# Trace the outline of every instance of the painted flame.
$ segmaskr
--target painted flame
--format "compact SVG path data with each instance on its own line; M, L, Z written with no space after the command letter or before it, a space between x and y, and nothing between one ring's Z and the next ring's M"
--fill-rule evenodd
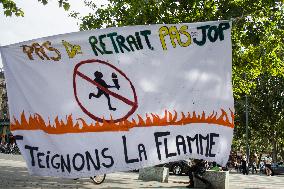
M136 119L122 121L117 123L110 121L106 121L87 124L84 119L80 118L74 122L72 116L73 115L66 116L66 121L60 120L57 116L54 120L54 124L50 124L50 119L47 124L40 114L29 115L28 121L26 117L24 111L21 115L20 121L14 117L14 121L11 124L11 131L20 130L41 130L47 133L52 134L76 133L91 132L111 132L128 131L132 128L139 127L166 126L185 126L192 123L198 123L215 124L232 128L234 128L234 114L230 109L230 113L231 121L229 118L228 113L221 108L221 115L217 116L218 112L213 111L210 115L206 116L204 110L201 115L197 115L195 111L191 114L188 112L186 115L183 111L179 114L175 111L172 113L166 110L163 117L152 113L146 115L144 120L139 114Z

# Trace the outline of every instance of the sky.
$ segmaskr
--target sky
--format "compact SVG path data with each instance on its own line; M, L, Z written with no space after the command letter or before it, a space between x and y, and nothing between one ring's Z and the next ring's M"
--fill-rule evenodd
M77 24L77 20L68 16L69 12L63 10L65 9L59 7L57 0L49 0L49 3L47 5L43 5L36 0L15 0L18 6L22 8L25 13L25 17L15 17L17 16L8 17L4 16L3 11L2 5L0 5L0 45L2 46L38 38L60 34L68 33L72 32L79 31L79 27ZM71 10L75 10L86 14L90 10L84 6L83 0L69 0L71 6ZM2 61L0 57L0 67L2 67ZM100 1L101 4L103 1Z

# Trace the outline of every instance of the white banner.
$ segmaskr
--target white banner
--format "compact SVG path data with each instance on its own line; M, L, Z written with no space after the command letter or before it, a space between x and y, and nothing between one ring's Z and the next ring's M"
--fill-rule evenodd
M202 23L162 25L136 26L86 31L42 38L2 47L1 52L7 85L12 133L18 137L17 143L26 161L30 174L73 178L91 176L99 174L140 168L182 159L195 158L213 161L223 165L227 162L230 151L234 125L234 111L231 78L232 77L231 23L227 21L216 21Z

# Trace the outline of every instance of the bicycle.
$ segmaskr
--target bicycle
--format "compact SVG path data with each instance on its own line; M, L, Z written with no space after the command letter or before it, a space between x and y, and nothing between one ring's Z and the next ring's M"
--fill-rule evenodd
M93 182L94 184L98 185L104 182L106 175L107 174L102 174L104 175L98 175L90 177L90 178ZM78 180L80 178L74 178L76 179L72 179L74 180Z
M96 184L98 185L104 182L106 175L107 174L102 174L104 175L97 175L89 178L95 183L93 184Z

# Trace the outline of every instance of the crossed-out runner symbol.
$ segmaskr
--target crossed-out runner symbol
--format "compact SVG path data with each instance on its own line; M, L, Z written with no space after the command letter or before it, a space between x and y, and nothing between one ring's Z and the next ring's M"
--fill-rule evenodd
M120 70L111 64L107 62L100 60L93 59L91 60L86 60L79 63L75 66L73 74L73 83L74 95L77 102L83 112L93 119L100 122L106 121L110 121L117 122L126 120L128 117L134 113L138 106L136 92L134 87L132 83L126 75ZM96 86L98 90L98 93L90 92L88 99L96 98L100 98L103 94L107 98L108 102L108 106L109 110L116 111L120 110L111 106L110 98L111 97L115 98L123 102L131 107L127 113L121 117L115 119L109 120L99 117L95 115L86 108L78 97L78 94L76 81L77 77L85 80L91 84ZM93 72L95 77L94 80L78 70L81 66L87 64L97 64L104 65L110 67L113 71L112 76L112 80L115 85L108 85L103 78L105 76L101 72L97 71ZM119 90L121 86L119 84L117 74L119 74L123 78L127 80L131 88L133 97L134 100L128 100L131 98L127 98L119 94L109 90L109 88L115 88Z
M96 95L95 93L90 93L89 95L89 99L93 98L91 97L99 98L103 95L107 98L108 102L109 111L110 110L115 111L116 109L111 106L110 98L109 94L105 91L105 89L112 88L116 88L118 91L120 88L118 81L117 75L114 73L112 73L112 78L114 85L115 86L111 86L106 83L103 79L103 74L97 70L94 74L95 78L94 81L98 84L104 88L104 90L98 87L97 86L98 91Z

